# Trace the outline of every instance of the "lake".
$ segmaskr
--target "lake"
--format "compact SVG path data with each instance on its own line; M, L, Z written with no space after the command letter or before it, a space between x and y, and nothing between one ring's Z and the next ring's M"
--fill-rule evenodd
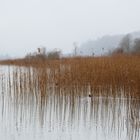
M57 84L49 83L45 87L38 82L40 80L39 77L35 79L33 73L34 69L30 68L30 71L26 68L22 67L22 68L11 66L0 66L0 133L0 139L5 140L47 140L45 139L54 140L94 140L140 140L140 100L136 97L132 97L130 92L129 94L130 96L126 96L123 93L123 89L114 92L118 92L118 96L112 96L108 92L108 96L105 96L99 93L89 97L90 91L90 86L80 87L75 86L67 88L68 87L60 88Z

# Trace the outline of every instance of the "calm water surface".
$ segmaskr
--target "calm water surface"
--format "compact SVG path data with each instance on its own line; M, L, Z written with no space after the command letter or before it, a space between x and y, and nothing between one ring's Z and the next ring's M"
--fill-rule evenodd
M26 88L19 84L20 80L18 82L19 75L16 79L13 75L15 67L5 67L1 66L0 69L0 139L3 140L47 140L45 139L52 140L94 140L92 139L99 140L139 140L140 125L140 121L139 117L140 113L140 100L137 98L115 97L111 97L95 96L91 98L88 95L90 91L84 89L83 92L76 90L63 90L59 89L55 86L51 86L47 87L47 95L43 96L39 94L39 90L36 86L34 90L31 95L31 89ZM24 84L28 84L27 80ZM79 94L74 95L75 92ZM15 87L15 82L17 84Z

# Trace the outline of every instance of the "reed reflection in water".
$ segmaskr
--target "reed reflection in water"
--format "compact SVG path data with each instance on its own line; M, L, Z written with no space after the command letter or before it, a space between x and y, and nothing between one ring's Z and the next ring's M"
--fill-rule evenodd
M0 120L0 137L5 140L23 140L28 139L41 140L45 139L54 140L63 139L74 140L79 139L83 140L87 139L108 140L139 140L140 122L140 108L139 110L140 102L138 96L132 96L131 92L126 94L123 89L119 89L115 91L111 89L104 92L104 94L98 93L92 91L89 85L82 86L76 85L77 86L72 85L65 87L61 87L58 85L51 83L46 83L46 86L42 85L42 81L43 75L40 79L40 72L35 77L34 73L35 69L20 68L16 67L2 67L0 77L0 113L1 111ZM92 97L87 96L92 92Z

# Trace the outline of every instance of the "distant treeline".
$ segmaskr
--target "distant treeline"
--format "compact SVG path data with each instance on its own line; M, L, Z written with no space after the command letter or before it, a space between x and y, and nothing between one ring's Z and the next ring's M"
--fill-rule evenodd
M50 51L46 53L46 50L43 50L46 48L38 48L37 50L39 51L36 52L27 54L25 57L25 59L59 59L61 56L61 51L57 49L55 49L52 51ZM44 51L41 51L42 50Z
M128 35L124 36L119 45L117 49L116 47L115 51L114 49L111 54L113 55L116 54L136 54L140 53L140 38L137 38L133 39L130 34L126 34Z

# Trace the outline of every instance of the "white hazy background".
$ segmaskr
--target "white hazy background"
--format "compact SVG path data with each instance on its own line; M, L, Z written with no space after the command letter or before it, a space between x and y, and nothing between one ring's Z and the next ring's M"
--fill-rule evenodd
M73 42L82 43L88 39L95 39L102 36L106 34L112 35L113 34L125 34L129 32L140 30L140 0L0 0L0 55L8 54L12 56L23 56L29 52L33 52L37 47L41 45L46 46L47 50L55 48L60 48L64 53L68 53L72 51L73 47Z

